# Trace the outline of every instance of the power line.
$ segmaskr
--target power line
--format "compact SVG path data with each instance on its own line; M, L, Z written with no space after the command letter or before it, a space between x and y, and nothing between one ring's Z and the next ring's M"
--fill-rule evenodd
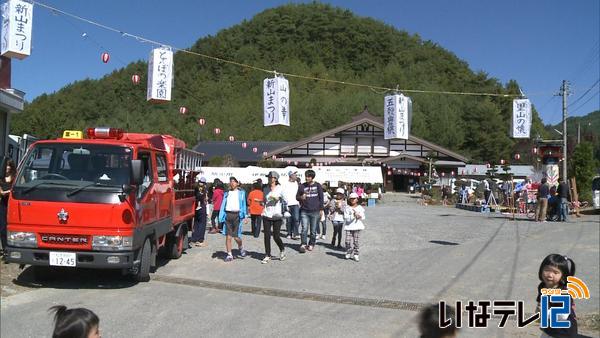
M134 34L129 33L107 25L73 14L64 11L37 1L30 1L39 6L47 9L55 13L61 14L87 23L106 30L119 34L124 37L130 37L139 42L145 43L149 43L154 45L167 47L180 52L198 56L216 61L267 73L283 75L288 77L326 82L364 88L368 88L373 90L396 91L411 93L441 94L450 95L475 96L509 97L520 97L520 94L504 94L496 93L474 92L439 91L429 90L414 89L398 88L394 88L330 79L316 77L283 72L278 72L260 67L213 56L171 46L165 43L153 40Z
M571 110L571 114L572 113L576 111L577 111L585 106L590 100L594 98L599 94L600 94L600 90L598 91L590 97L584 102L578 106L578 107Z
M589 88L580 96L568 105L567 107L571 107L572 106L584 97L599 83L600 83L600 78Z

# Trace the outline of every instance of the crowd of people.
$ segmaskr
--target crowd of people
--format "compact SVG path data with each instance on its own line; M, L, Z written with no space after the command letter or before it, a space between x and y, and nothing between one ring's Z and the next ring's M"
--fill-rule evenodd
M260 178L253 182L249 192L242 188L236 177L229 177L227 192L223 182L216 178L210 187L204 177L198 177L195 192L197 203L193 232L190 241L191 246L202 247L206 246L205 236L208 218L211 214L209 234L221 233L226 236L226 253L224 260L229 263L234 260L232 240L237 243L237 257L244 257L248 254L243 245L242 228L249 216L251 226L250 234L257 239L263 230L265 254L262 263L269 263L273 258L271 250L271 238L279 249L278 260L283 261L286 257L285 246L281 237L281 229L285 225L287 239L300 240L299 253L312 252L318 240L327 240L327 223L332 223L333 231L331 246L343 250L341 243L343 234L345 234L345 258L359 261L360 232L364 230L365 210L361 204L361 196L365 196L362 186L344 189L340 187L330 191L328 185L315 182L315 171L306 170L304 184L298 179L296 171L289 171L286 182L279 182L280 176L275 170L268 173L265 182Z

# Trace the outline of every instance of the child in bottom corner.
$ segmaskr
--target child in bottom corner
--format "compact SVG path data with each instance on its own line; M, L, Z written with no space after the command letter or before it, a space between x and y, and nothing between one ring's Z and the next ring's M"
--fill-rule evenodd
M538 276L541 282L538 286L537 291L537 311L539 312L540 308L541 292L543 288L567 290L567 277L574 276L575 270L575 264L573 260L565 256L557 254L549 254L542 262L539 269ZM561 321L567 320L571 323L570 328L540 328L543 332L541 337L555 337L559 338L566 337L578 337L577 321L573 299L571 297L571 305L570 314L566 315L558 315ZM553 307L552 302L548 306ZM553 306L559 306L557 304Z
M365 210L359 203L359 197L357 193L351 193L349 196L348 205L344 210L344 216L345 224L344 229L346 233L346 259L349 259L353 257L357 263L359 260L359 238L361 230L365 229L363 221L365 218Z

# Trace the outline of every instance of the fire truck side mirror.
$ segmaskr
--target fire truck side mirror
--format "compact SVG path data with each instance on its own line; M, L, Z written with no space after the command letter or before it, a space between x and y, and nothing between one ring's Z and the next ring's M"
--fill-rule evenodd
M138 186L142 184L143 182L143 175L144 173L143 168L143 164L142 160L132 160L131 163L131 183Z

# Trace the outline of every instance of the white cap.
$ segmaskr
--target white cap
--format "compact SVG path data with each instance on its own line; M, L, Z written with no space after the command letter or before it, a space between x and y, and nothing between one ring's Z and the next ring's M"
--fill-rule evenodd
M336 189L336 193L343 194L345 194L345 190L342 188L340 187Z
M359 198L358 194L353 192L353 194L352 192L349 196L349 199L355 198L357 199Z

